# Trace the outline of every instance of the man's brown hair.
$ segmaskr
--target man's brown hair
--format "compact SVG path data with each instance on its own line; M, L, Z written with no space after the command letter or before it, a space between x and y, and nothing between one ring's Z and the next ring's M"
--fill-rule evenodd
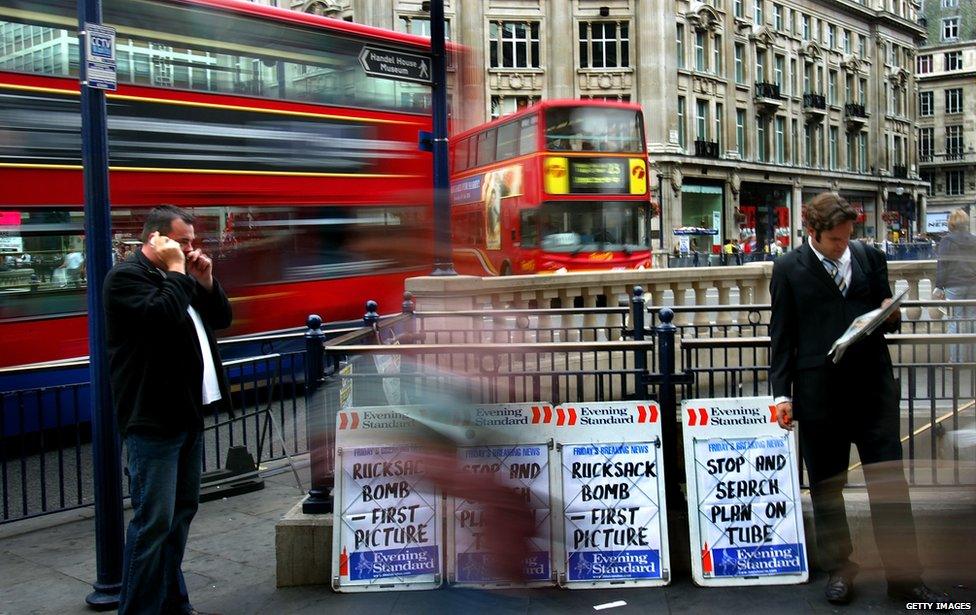
M802 212L805 226L814 231L815 240L820 241L821 233L830 230L847 221L856 221L858 213L845 199L832 192L822 192L803 205Z

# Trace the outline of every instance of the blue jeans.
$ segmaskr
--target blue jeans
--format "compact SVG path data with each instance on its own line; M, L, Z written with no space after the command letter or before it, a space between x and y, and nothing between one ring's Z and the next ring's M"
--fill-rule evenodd
M947 333L969 334L974 332L974 320L976 320L976 306L962 306L960 307L952 307L950 312ZM951 344L949 350L951 363L969 362L973 361L973 344ZM959 300L976 299L976 289L963 286L945 287L945 300Z
M169 437L130 433L125 438L131 500L134 513L128 527L123 557L123 575L118 614L186 613L191 609L181 567L190 524L198 508L202 461L201 433L190 433Z

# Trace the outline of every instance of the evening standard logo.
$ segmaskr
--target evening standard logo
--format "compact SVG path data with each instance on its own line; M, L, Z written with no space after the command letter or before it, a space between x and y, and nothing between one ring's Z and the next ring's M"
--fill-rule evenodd
M710 421L712 425L741 425L766 424L769 419L768 412L758 407L739 406L732 408L710 407Z
M573 579L582 580L589 580L623 578L660 578L660 552L656 550L626 550L617 552L571 552L569 560L569 566Z
M800 573L804 570L803 561L803 546L798 544L783 544L774 546L716 549L714 553L717 560L717 576L750 576L773 575L792 573Z
M371 412L363 414L361 429L395 429L410 428L414 426L414 422L400 413L396 412Z
M622 424L631 424L636 422L636 417L630 413L627 406L616 407L594 408L584 406L579 409L580 416L579 421L580 425L599 425Z
M438 568L437 547L414 547L393 550L354 552L350 555L350 580L366 580L393 577L404 577L437 573Z
M496 408L477 408L473 420L473 424L477 426L521 425L529 425L529 416L520 409Z
M505 554L485 552L475 552L473 553L459 553L457 557L458 567L457 580L461 582L490 582L499 580L491 573L501 567L503 558L510 557ZM523 561L523 579L530 581L543 581L550 578L550 553L539 551L528 554Z

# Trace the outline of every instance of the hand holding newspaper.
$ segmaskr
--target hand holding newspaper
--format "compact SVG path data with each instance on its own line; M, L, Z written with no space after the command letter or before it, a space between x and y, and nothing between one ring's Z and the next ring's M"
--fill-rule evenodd
M888 305L865 313L855 319L844 333L834 342L827 356L832 358L833 363L838 363L848 348L855 343L873 333L895 310L899 309L909 290L905 289L891 300Z

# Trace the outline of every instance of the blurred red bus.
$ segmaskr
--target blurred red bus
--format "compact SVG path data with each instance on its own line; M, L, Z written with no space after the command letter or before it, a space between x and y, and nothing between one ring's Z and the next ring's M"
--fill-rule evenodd
M195 228L201 247L215 258L215 273L229 291L236 315L231 335L301 326L309 312L332 322L362 317L365 299L377 299L382 311L399 311L404 278L426 272L430 263L431 155L418 151L418 130L430 130L430 86L369 76L358 59L366 46L429 56L429 39L233 0L104 0L104 23L117 28L118 91L108 95L112 231L117 259L136 249L144 215L153 206L169 202L189 209L197 218ZM0 10L0 253L0 367L84 356L88 353L83 260L83 183L81 169L76 0L4 0Z
M462 133L452 139L452 223L455 266L459 272L477 275L501 275L650 267L648 231L649 211L647 159L642 112L639 105L599 100L558 100L543 102Z

